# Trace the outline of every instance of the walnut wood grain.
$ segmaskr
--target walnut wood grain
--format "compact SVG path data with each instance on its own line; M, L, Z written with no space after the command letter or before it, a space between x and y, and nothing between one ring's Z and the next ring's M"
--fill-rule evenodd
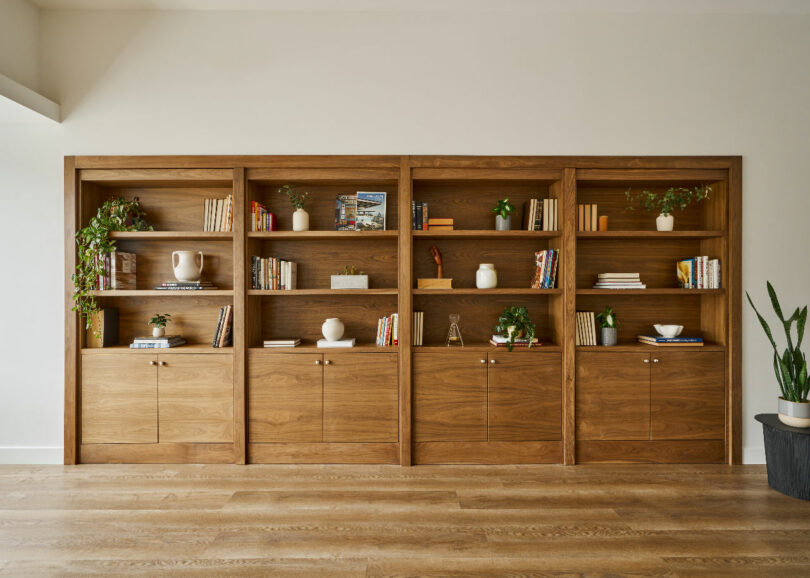
M398 186L399 208L398 279L398 311L400 316L398 358L399 414L399 463L403 466L412 466L413 427L412 420L413 413L412 388L412 345L413 298L411 289L414 285L413 274L413 261L412 228L410 223L412 196L412 175L409 156L401 156L400 161L400 170Z
M247 375L246 371L247 357L247 299L245 291L247 286L247 254L246 226L247 220L247 186L244 168L235 168L233 173L234 224L233 229L234 242L232 246L234 267L233 268L234 303L233 316L233 386L232 390L233 404L233 450L234 462L238 464L246 463L247 430L246 425L246 387Z
M637 441L578 440L576 448L578 463L646 463L669 464L673 463L696 464L720 463L724 461L724 444L722 440L671 440Z
M248 462L256 464L399 464L398 444L394 443L249 443L248 448Z
M167 443L105 444L83 443L80 447L80 462L87 464L180 464L184 463L201 464L227 464L233 462L233 443Z
M80 427L80 401L79 392L81 380L81 366L79 362L79 351L83 345L81 321L78 314L72 310L74 290L71 280L76 268L77 260L75 245L75 234L80 217L79 200L75 156L66 156L64 160L64 216L65 228L63 237L65 256L65 276L66 280L64 294L65 334L64 370L65 382L63 423L63 457L65 465L77 464Z
M417 442L414 446L414 459L416 463L424 465L431 464L544 464L558 463L562 461L562 443L558 441L467 441L463 442Z

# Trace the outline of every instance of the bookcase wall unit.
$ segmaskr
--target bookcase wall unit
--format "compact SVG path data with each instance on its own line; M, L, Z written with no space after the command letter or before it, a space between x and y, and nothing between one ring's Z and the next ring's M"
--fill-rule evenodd
M741 265L741 159L737 157L174 156L155 157L67 157L65 163L67 272L65 462L400 463L478 463L695 462L741 463L740 269ZM71 311L76 229L86 224L106 199L138 197L155 231L113 233L119 250L137 253L137 289L96 292L102 306L120 308L120 345L99 349L85 347L84 323ZM624 192L704 185L712 185L710 199L675 213L675 231L658 232L653 213L628 209ZM387 192L385 231L334 231L335 198L360 191ZM543 346L510 352L488 344L500 311L513 304L527 307ZM204 252L204 277L219 287L210 291L154 291L153 287L173 277L170 255L175 249ZM610 304L621 321L618 346L575 346L576 310L599 311ZM675 274L675 261L706 254L721 261L722 289L679 289ZM252 288L251 256L296 262L298 284L294 290L261 290ZM149 328L144 323L156 311L172 313L170 332L182 334L190 344L169 350L130 350L126 344ZM651 332L652 323L676 323L705 340L704 347L664 349L638 343L635 335ZM534 198L557 199L557 231L522 230L524 204ZM204 198L234 197L233 232L203 232ZM548 249L560 251L556 287L531 290L535 252ZM320 349L315 345L326 317L339 317L358 346L347 350ZM279 188L287 183L309 193L310 231L292 232L292 205ZM430 217L453 217L455 230L412 230L411 202L428 203ZM599 272L638 272L646 290L593 289ZM233 347L211 348L219 307L234 305ZM376 347L377 319L397 312L401 317L398 347ZM608 231L578 231L578 204L588 203L610 218ZM330 279L349 265L369 275L369 289L331 289ZM276 231L251 231L250 208L253 200L266 206L277 218ZM418 279L436 277L431 246L441 251L450 289L419 289ZM505 197L516 206L510 231L495 231L492 206ZM494 263L499 276L496 289L476 289L474 275L480 263ZM450 314L460 314L464 347L445 347ZM423 346L412 346L412 312L424 312ZM298 348L263 348L263 340L301 337Z

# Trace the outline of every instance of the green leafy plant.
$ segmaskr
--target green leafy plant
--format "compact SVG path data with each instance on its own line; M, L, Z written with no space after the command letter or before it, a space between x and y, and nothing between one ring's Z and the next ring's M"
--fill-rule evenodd
M286 194L296 210L303 209L308 198L309 192L300 193L296 191L295 185L286 184L279 188L277 192Z
M359 273L356 269L354 265L348 266L350 265L345 265L344 268L343 272L339 273L339 275L364 275L365 273L361 271Z
M646 190L634 194L631 189L626 190L625 194L627 202L626 210L633 210L636 203L648 211L666 215L670 215L677 208L683 211L693 202L699 202L708 198L712 190L710 185L704 184L693 188L677 187L672 187L662 193L657 193Z
M115 250L115 241L109 238L110 231L145 231L153 228L144 221L145 214L137 197L129 201L119 197L105 202L98 210L96 215L90 219L88 226L81 229L76 233L77 253L77 266L72 278L74 286L74 311L78 311L85 319L86 328L91 328L91 318L100 308L92 293L96 288L98 279L104 272L104 261L98 257Z
M749 303L754 310L773 349L773 361L774 371L783 397L786 401L797 402L807 402L810 391L810 381L807 374L807 363L805 355L800 349L803 339L808 310L807 306L801 309L797 307L791 316L785 319L775 291L771 283L767 281L767 290L774 310L785 331L787 346L781 356L780 355L769 325L753 304L750 295L746 292ZM796 344L793 346L792 329L796 323Z
M497 201L496 206L492 210L493 213L500 216L505 220L515 209L514 205L510 203L508 198Z
M606 306L605 311L596 315L596 319L599 323L601 328L619 328L619 323L614 312L610 306Z
M170 320L171 315L168 313L161 314L155 313L148 323L148 325L152 325L158 328L165 328L167 324Z
M535 323L531 320L525 307L511 306L506 306L498 319L498 323L494 329L497 334L508 338L507 345L508 351L511 352L515 341L522 332L529 341L529 347L531 347L535 336Z

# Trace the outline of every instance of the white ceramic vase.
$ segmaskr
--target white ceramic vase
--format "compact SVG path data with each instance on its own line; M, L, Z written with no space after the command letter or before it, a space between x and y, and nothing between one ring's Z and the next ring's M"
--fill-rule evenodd
M497 287L497 273L494 267L494 264L485 264L481 263L476 273L476 287L480 289L491 289Z
M338 318L327 318L322 325L322 334L327 341L337 341L343 336L345 328L343 322Z
M784 424L791 427L800 428L810 428L810 402L794 402L788 401L780 396L778 399L778 419Z
M292 220L292 225L293 231L309 231L309 213L302 208L297 210L293 213Z
M656 219L656 226L658 231L672 231L674 227L674 216L671 214L667 214L661 213Z
M180 282L195 282L200 280L203 267L203 253L199 251L174 251L172 254L172 263L175 277ZM198 266L195 261L198 254L200 259Z
M163 327L153 327L152 333L153 337L158 338L163 337L165 334L165 328Z

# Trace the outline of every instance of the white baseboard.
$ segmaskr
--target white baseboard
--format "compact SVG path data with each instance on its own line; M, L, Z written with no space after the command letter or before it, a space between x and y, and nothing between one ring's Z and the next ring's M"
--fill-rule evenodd
M59 446L55 447L17 446L0 446L0 464L30 465L49 464L55 464L59 465L63 464L63 447Z
M757 446L753 447L743 447L743 464L765 464L765 451L764 446Z

